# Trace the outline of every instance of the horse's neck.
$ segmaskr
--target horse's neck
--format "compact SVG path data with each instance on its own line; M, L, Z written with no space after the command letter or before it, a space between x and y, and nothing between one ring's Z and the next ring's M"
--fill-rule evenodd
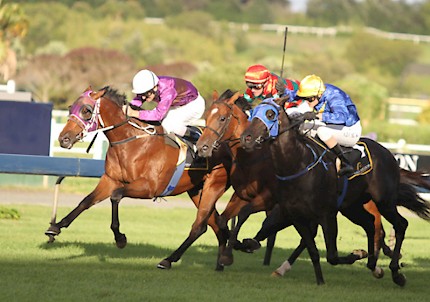
M234 157L236 157L238 153L238 150L242 150L242 148L240 142L240 138L242 134L249 125L250 123L245 115L243 113L243 116L239 115L238 119L231 119L235 121L234 122L230 127L232 128L230 132L230 137L225 139L230 141L229 142L229 146Z
M138 137L140 139L144 139L146 137L154 137L153 133L162 134L164 129L160 126L153 126L141 121L139 121L136 119L131 119L127 120L126 115L122 113L122 108L111 102L108 106L106 103L100 111L100 127L106 128L113 127L113 128L109 130L104 132L106 136L110 143L120 142L125 141ZM156 136L161 140L162 136Z
M276 139L271 145L270 150L271 148L272 157L277 167L278 173L285 172L288 174L293 174L297 172L302 169L306 166L311 163L313 157L312 152L306 145L303 139L300 138L298 133L296 133L294 129L280 134Z

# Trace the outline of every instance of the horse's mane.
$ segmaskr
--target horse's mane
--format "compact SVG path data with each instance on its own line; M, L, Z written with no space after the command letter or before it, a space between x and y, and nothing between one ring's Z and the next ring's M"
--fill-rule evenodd
M236 105L244 112L251 109L252 108L250 103L241 95L238 98L235 102ZM233 91L229 89L225 90L218 99L218 101L224 101L230 99L236 92Z
M104 97L108 98L112 101L116 103L117 105L121 107L127 103L127 99L125 95L126 94L120 94L117 90L110 87L111 86L107 86L102 89L105 90Z

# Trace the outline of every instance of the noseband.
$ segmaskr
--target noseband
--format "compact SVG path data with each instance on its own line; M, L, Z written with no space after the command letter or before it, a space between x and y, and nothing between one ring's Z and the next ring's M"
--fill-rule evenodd
M215 141L213 142L212 147L214 149L218 149L220 145L221 145L220 140L224 135L227 130L229 125L231 121L231 117L233 117L238 121L238 125L240 125L240 121L238 117L233 114L233 107L228 104L224 102L218 101L218 102L213 103L218 105L218 104L226 106L229 110L229 114L226 121L224 126L221 130L220 132L219 132L211 127L208 126L204 127L208 129L211 131L217 136ZM229 140L224 140L227 141L235 141L231 139L227 139ZM236 139L234 140L238 140L240 139Z

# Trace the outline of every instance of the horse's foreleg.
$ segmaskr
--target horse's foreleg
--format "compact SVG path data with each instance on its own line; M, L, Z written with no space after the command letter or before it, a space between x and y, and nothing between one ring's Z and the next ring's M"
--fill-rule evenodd
M231 265L233 261L232 249L240 250L246 252L252 252L252 250L247 250L243 245L237 238L241 227L251 214L261 211L271 209L274 205L270 202L266 202L271 199L271 194L268 190L264 192L262 192L251 201L241 208L238 217L238 221L235 227L232 231L230 236L228 245L223 255L224 256L220 261L225 265ZM274 237L272 236L271 247L273 250ZM270 263L270 258L271 254L269 254L268 258ZM266 261L267 259L267 252L266 254Z
M317 284L320 285L325 284L322 272L320 261L320 256L314 238L316 234L317 229L317 225L312 223L310 224L307 222L299 223L301 222L296 222L294 225L296 229L300 235L307 249L312 262L316 279Z
M112 181L105 175L103 175L94 191L92 192L83 199L75 209L74 209L58 223L51 223L51 225L45 233L46 235L50 237L50 242L54 241L54 237L60 234L62 228L67 227L83 212L95 204L107 198L111 195L112 189Z
M171 262L177 262L185 252L202 234L206 232L208 223L211 226L218 240L219 248L216 266L216 270L223 271L223 266L219 264L219 258L225 248L227 241L227 236L228 230L221 229L217 224L217 218L218 214L215 209L215 203L220 198L227 188L227 177L226 171L222 169L219 169L212 172L210 177L205 182L201 195L189 194L198 209L196 219L193 224L189 235L177 250L176 250L169 256L161 261L157 266L158 268L165 269L171 269ZM219 173L216 177L213 173Z
M125 247L127 243L127 239L125 235L126 234L121 233L119 229L120 225L119 218L119 205L121 198L122 200L124 190L122 188L113 192L111 196L112 214L111 226L111 230L113 231L116 244L118 248L123 248Z
M235 192L231 197L225 209L221 215L217 218L217 222L218 226L224 228L228 229L227 223L231 218L236 216L240 213L243 208L249 204L248 202L240 198ZM237 231L238 225L244 223L239 219L238 223L235 225L233 230L229 233L228 238L229 238L228 243L226 247L222 252L219 258L219 263L224 266L227 265L231 265L233 262L232 246L236 244L237 240Z

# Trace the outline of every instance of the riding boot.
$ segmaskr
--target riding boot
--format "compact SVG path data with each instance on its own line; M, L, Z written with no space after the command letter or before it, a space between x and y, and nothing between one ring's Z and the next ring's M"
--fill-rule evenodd
M196 130L193 129L189 127L187 127L187 129L183 137L187 140L195 144L200 137L200 133Z
M341 177L345 175L349 176L349 175L355 171L355 170L349 161L345 156L342 149L341 148L337 143L332 149L331 147L331 151L333 151L336 156L340 159L341 163L341 167L339 171L338 172L338 176Z

